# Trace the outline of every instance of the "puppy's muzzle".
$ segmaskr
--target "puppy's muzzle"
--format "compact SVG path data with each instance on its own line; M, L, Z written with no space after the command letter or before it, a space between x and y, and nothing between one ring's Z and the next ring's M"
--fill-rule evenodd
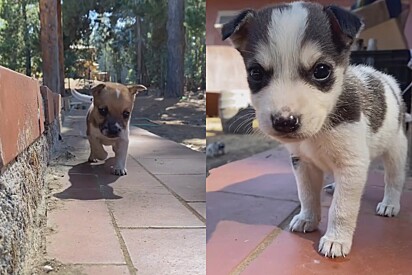
M118 123L107 123L101 130L104 135L111 138L115 138L118 137L122 130Z
M298 116L292 115L292 114L285 117L280 114L274 114L276 115L271 115L272 126L274 130L278 132L283 134L287 134L295 132L300 128L300 120Z

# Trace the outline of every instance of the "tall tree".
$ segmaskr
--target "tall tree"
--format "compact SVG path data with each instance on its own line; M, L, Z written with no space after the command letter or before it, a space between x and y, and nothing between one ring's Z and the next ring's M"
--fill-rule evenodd
M63 68L64 64L62 56L63 54L63 44L61 40L63 39L61 31L61 14L60 1L50 0L39 0L41 28L41 43L43 67L43 83L47 86L54 92L64 95L64 73Z
M167 44L168 61L167 68L167 81L165 93L165 97L179 97L183 95L184 85L184 47L185 41L183 21L184 19L184 0L168 0L168 12L167 31L168 35Z

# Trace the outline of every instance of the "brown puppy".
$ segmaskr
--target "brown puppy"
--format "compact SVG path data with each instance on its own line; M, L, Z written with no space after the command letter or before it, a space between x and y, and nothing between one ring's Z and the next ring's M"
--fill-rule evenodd
M95 162L106 159L108 154L102 145L111 146L115 154L115 162L112 173L116 175L127 175L126 163L129 140L129 122L130 115L133 109L136 94L140 91L146 90L146 86L140 85L127 86L117 83L106 82L97 85L91 89L93 96L87 96L71 90L74 97L84 102L92 102L87 115L87 135L90 145L90 150L89 162Z

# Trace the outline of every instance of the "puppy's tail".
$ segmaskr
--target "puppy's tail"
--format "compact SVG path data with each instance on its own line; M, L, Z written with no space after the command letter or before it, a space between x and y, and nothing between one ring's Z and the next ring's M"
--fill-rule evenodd
M93 101L93 97L88 95L82 94L73 89L71 89L71 94L72 92L73 97L82 102L87 103L91 103Z

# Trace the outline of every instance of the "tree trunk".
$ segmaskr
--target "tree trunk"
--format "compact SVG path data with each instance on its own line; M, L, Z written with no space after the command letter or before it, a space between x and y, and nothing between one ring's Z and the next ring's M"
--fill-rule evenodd
M40 15L41 25L40 36L41 50L43 65L43 84L54 92L64 95L64 76L63 49L61 27L61 14L60 16L61 8L60 1L54 0L40 0L39 4L40 8Z
M174 98L180 97L183 95L184 85L184 46L185 40L183 24L184 16L184 0L168 0L168 12L167 31L168 35L167 44L167 54L168 58L167 67L167 80L165 93L165 97Z
M142 17L138 16L136 18L136 55L137 59L136 68L136 79L137 83L142 83L142 76L143 72L142 63L142 43L141 24L141 18Z

